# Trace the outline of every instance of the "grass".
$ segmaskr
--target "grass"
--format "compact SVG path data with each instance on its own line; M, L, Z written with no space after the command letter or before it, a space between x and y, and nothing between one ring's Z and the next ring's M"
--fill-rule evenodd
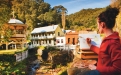
M0 54L15 54L15 53L24 51L26 49L14 49L12 50L0 50Z
M11 75L13 73L16 75L23 75L21 74L27 75L25 74L26 70L26 60L24 60L20 62L12 62L16 64L9 64L5 65L5 62L1 62L2 65L0 65L1 69L0 70L0 75ZM9 63L8 61L7 63Z
M16 54L14 53L18 50L0 50L0 54Z

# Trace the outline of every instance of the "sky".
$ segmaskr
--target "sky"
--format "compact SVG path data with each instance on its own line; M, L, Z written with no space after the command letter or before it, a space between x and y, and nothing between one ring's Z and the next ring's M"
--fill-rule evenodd
M107 6L110 5L111 1L112 0L44 0L44 2L49 3L51 6L52 7L60 5L64 6L68 11L67 14L72 14L81 10L84 9L93 8L91 9L96 8L102 8Z

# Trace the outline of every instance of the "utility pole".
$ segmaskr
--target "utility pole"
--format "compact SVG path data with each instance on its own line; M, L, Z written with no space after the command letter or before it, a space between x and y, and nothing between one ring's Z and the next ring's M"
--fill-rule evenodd
M65 10L62 10L62 22L63 30L65 30Z

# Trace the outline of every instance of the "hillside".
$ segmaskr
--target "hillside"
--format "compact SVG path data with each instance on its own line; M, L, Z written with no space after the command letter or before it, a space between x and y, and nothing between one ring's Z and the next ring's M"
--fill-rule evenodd
M108 6L104 8L100 8L90 9L92 8L80 10L79 12L72 14L66 16L66 29L71 29L79 31L80 30L84 30L88 28L93 29L91 30L96 30L97 29L97 25L96 20L97 16L108 7L110 6L113 7L119 8L120 12L116 19L116 24L114 29L120 33L121 33L121 25L120 27L121 23L121 19L120 21L121 17L120 18L121 14L121 0L111 0L111 4Z
M67 29L80 30L85 30L87 28L92 28L90 29L95 30L97 28L96 23L96 19L99 14L100 13L106 9L107 8L97 8L93 9L89 8L90 9L83 9L76 13L68 15L66 21Z

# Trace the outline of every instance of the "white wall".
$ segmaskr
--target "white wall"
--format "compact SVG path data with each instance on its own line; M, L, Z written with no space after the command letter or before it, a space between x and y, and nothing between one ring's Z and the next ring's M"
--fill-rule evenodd
M65 37L56 37L56 46L64 46L66 44L66 40Z

